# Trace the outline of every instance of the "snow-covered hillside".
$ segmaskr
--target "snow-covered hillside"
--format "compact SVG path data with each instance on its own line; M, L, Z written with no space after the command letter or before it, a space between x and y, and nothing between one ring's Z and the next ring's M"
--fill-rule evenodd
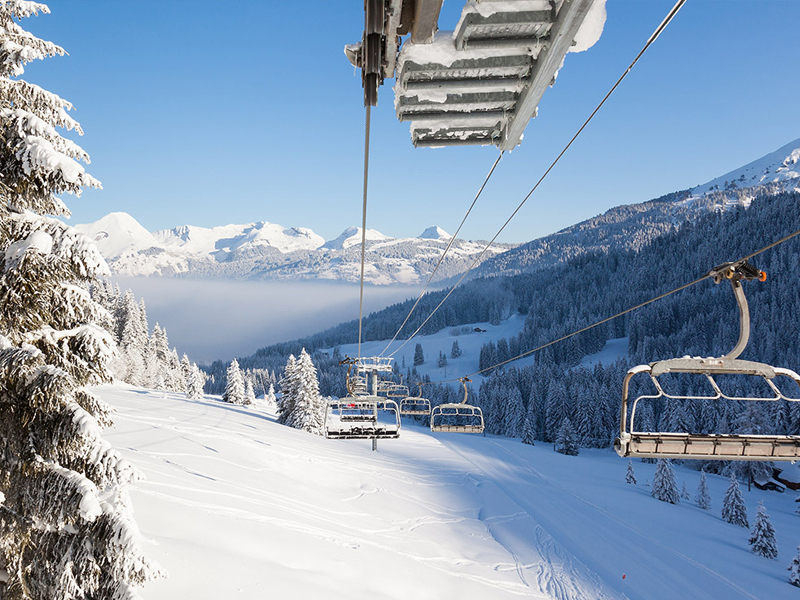
M145 548L170 575L143 590L149 600L241 598L420 599L511 598L673 600L677 597L698 600L790 600L799 592L787 583L787 567L800 540L800 519L795 513L794 493L743 491L751 521L758 501L762 499L778 535L779 558L772 561L750 553L747 530L724 523L719 515L727 479L708 476L713 510L700 510L691 499L674 506L652 499L645 481L652 480L655 466L634 462L638 485L625 484L626 462L609 451L583 450L577 458L556 454L549 445L525 446L515 439L452 434L432 435L428 430L404 421L400 439L381 441L376 454L365 441L328 440L276 424L272 412L263 407L245 408L210 398L193 402L177 395L120 386L98 387L101 397L116 407L116 425L106 437L146 475L132 490L138 523L146 540ZM694 495L700 473L677 466L677 480Z
M800 190L800 138L746 165L689 190L674 193L643 203L615 207L602 214L555 233L521 245L484 262L475 270L474 276L504 274L508 275L534 271L565 262L575 257L618 250L638 250L686 221L693 220L711 211L723 210L739 205L748 206L757 194Z
M746 188L773 183L788 183L788 189L795 188L800 190L800 138L744 166L729 172L691 190L693 195L702 195L718 190L722 191Z
M359 280L361 229L353 226L332 240L326 241L308 228L288 228L267 222L205 228L186 225L178 228L150 233L127 213L112 213L93 223L75 226L94 240L114 273L123 276L175 276L201 278L324 280L354 282ZM450 239L450 235L434 225L415 238L392 238L374 230L367 230L366 278L369 283L379 285L424 283ZM486 243L457 240L439 270L437 280L450 277L465 270L483 249ZM486 255L492 256L512 246L500 244Z

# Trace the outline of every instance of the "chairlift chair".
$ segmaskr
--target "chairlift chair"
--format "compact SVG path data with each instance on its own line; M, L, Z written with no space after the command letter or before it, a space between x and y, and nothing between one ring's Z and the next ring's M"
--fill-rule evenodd
M420 382L419 387L418 396L414 397L407 394L400 402L400 414L406 416L427 416L431 414L431 405L430 400L422 397L422 386L425 384Z
M744 261L726 263L708 272L717 284L726 278L730 281L738 304L740 319L740 331L737 345L727 354L718 358L685 357L660 361L634 367L629 370L623 382L620 433L614 444L618 454L623 457L634 457L771 461L794 461L800 459L800 435L728 434L698 434L678 432L645 432L636 430L636 411L639 401L654 401L660 398L682 401L752 401L771 402L783 400L797 402L800 398L788 397L775 383L778 377L785 377L791 380L800 388L800 376L790 369L773 367L768 364L737 359L748 343L750 328L749 310L741 280L766 280L766 274ZM738 396L724 392L716 378L721 375L755 376L763 379L770 393L764 397ZM709 394L681 395L666 392L659 377L669 373L700 375L706 378L711 390ZM629 387L631 378L646 373L656 390L655 394L642 394L633 401L628 419Z
M347 357L339 363L348 365L347 381L348 397L329 401L326 408L325 425L325 437L332 439L365 439L398 438L400 427L399 409L396 402L369 392L369 376L372 376L373 390L377 390L379 382L377 376L379 371L391 371L391 366L385 359L354 359Z
M400 424L399 410L396 402L375 396L357 396L328 401L325 422L325 437L331 439L376 439L399 438Z
M389 398L404 398L408 397L410 393L408 387L404 385L400 384L393 384L387 388L386 395Z
M440 432L483 433L484 429L484 421L481 408L476 406L467 404L467 388L466 383L472 380L466 378L460 378L464 391L464 397L461 403L449 403L438 405L431 410L430 426L431 432L436 433Z

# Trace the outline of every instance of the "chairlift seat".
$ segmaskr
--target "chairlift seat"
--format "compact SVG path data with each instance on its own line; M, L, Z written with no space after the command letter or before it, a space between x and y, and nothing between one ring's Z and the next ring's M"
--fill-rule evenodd
M613 443L619 456L661 458L784 461L800 460L800 435L728 434L700 434L677 432L644 432L636 430L636 412L639 401L655 401L663 398L680 401L726 401L771 402L783 401L798 402L800 398L787 396L773 381L779 377L790 378L800 391L800 376L790 369L774 367L768 364L737 359L748 343L750 332L750 320L749 309L741 282L745 280L765 280L767 275L744 260L734 263L726 263L711 270L708 274L717 284L727 279L731 284L738 305L740 328L737 344L728 354L717 358L685 357L655 362L630 368L623 382L619 437ZM669 373L688 374L704 376L711 389L711 393L703 394L678 395L664 390L658 377ZM736 396L724 392L714 377L721 375L760 377L766 384L771 395L757 396ZM641 374L648 375L655 389L655 394L642 394L630 403L630 417L628 396L631 378Z
M398 438L400 429L399 409L396 402L375 396L359 396L330 401L327 406L325 424L325 434L328 439L369 439Z
M400 403L400 414L410 416L426 416L431 414L431 404L428 399L419 397L405 397Z
M449 403L437 406L432 409L431 414L430 428L432 432L483 433L484 429L484 422L482 410L479 407L463 403Z

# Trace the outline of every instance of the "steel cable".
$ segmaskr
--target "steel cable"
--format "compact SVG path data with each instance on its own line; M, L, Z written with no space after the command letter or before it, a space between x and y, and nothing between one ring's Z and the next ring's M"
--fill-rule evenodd
M478 265L482 258L511 221L517 214L579 136L647 50L655 41L669 24L687 0L678 0L671 10L650 37L634 59L592 112L524 198L485 247L444 298L416 330L396 349L388 356L393 356L420 332L422 328L433 316L472 270Z

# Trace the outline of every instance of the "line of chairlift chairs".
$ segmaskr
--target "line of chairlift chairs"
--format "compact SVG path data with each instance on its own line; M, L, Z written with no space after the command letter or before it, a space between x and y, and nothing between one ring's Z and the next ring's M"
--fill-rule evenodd
M640 402L656 402L662 399L693 402L733 401L744 402L799 402L800 398L788 395L779 383L781 378L800 391L800 376L792 370L738 358L748 343L750 332L749 309L741 281L766 280L766 274L744 261L717 266L708 273L715 282L730 281L738 306L740 326L738 343L728 354L717 358L685 357L659 361L630 368L623 382L619 435L613 445L621 457L785 461L800 461L800 435L730 434L645 431L635 415ZM325 424L326 437L333 439L373 439L373 450L377 439L400 437L401 416L429 417L431 432L484 433L484 420L480 407L468 404L467 378L461 378L464 394L461 402L431 406L431 401L421 396L422 384L417 396L411 396L408 387L380 377L392 371L391 357L368 357L341 361L348 366L347 382L348 396L328 402ZM708 386L705 393L680 393L673 382L668 382L669 374L696 376ZM758 396L736 394L730 376L755 377L764 384L765 394ZM636 376L652 387L629 402L630 381Z
M332 439L372 439L399 438L401 424L400 416L429 417L431 431L435 433L445 432L484 433L484 419L480 407L468 404L467 378L462 378L464 397L460 403L447 403L432 407L429 399L422 397L422 384L418 396L411 396L407 386L385 379L381 379L381 374L392 373L391 357L373 357L353 359L348 357L342 363L348 365L347 384L348 396L330 401L327 406L325 425L326 437Z

